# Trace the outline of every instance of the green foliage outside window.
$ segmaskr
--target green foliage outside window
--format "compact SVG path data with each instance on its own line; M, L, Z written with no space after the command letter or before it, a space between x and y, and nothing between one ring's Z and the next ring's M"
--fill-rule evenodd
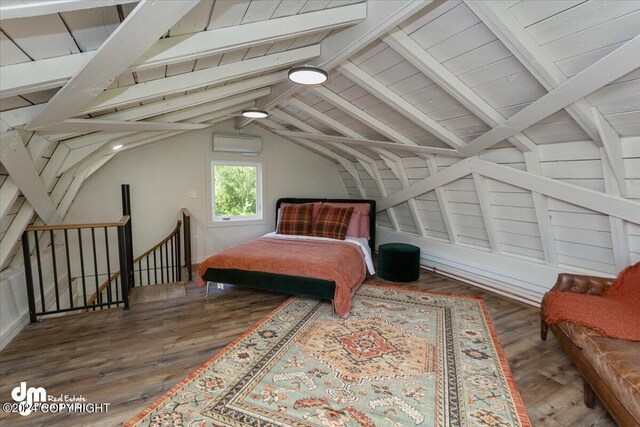
M214 165L215 205L215 214L217 217L240 216L252 216L257 214L257 167L253 166L221 165Z

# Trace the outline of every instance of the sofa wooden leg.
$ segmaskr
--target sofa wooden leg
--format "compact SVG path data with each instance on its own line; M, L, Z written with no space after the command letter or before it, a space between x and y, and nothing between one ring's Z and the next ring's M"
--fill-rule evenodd
M540 326L541 340L545 341L547 339L548 325L541 317L540 323L541 322Z
M584 401L585 405L589 408L594 408L595 404L596 395L593 389L587 381L587 380L583 378L583 385Z

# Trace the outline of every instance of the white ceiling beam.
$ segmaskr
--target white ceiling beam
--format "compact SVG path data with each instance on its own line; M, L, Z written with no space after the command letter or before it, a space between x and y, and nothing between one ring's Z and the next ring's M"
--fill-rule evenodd
M379 191L381 197L387 197L387 191L382 177L374 159L351 147L341 142L334 142L328 141L334 148L354 157L361 166L371 177ZM301 101L295 98L291 98L283 102L289 104L305 112L327 126L351 138L364 138L356 132ZM399 223L394 209L388 209L388 215L395 230L400 231ZM316 132L312 132L306 135L322 134L316 130Z
M10 260L10 256L20 241L21 236L24 230L31 222L34 216L35 212L28 199L23 204L11 223L0 244L0 269L5 268ZM61 166L69 151L67 147L63 145L59 145L56 149L42 172L38 178L43 183L47 193L53 189L56 182L56 175L59 168ZM50 198L54 206L58 204L57 195L52 192Z
M454 244L458 244L458 236L452 218L449 202L444 187L441 186L434 189L435 194L439 205L447 233L449 237L449 241ZM438 171L438 165L435 156L426 156L425 159L430 176L436 174Z
M559 262L558 257L554 230L551 220L551 216L548 205L548 199L543 195L537 192L531 191L541 242L546 263L550 265L557 266ZM525 164L527 172L542 176L543 174L538 151L537 145L531 151L524 153Z
M139 132L131 133L108 141L108 144L96 144L95 148L91 156L78 159L75 163L82 161L89 162L96 161L104 156L108 156L114 153L111 146L118 144L124 146L116 152L119 153L134 148L188 132L190 131L170 131L161 133ZM207 124L209 127L222 120L226 120L229 115L236 113L240 110L253 105L253 101L241 104L192 118L191 120Z
M472 171L493 179L521 188L526 189L572 204L635 223L640 225L640 210L637 202L625 199L597 191L545 177L518 170L474 157L466 160L471 161L471 167Z
M195 117L205 114L235 106L249 102L253 103L257 97L268 95L271 89L267 87L248 92L207 103L161 115L148 119L148 121L159 122L176 122L185 120L189 120ZM239 109L236 106L236 111Z
M242 110L255 107L255 102L252 100L244 103L223 109L210 112L190 119L190 121L201 123L211 124L220 121L220 119L228 119L234 117L240 116Z
M383 210L401 203L442 186L474 173L517 187L538 193L620 219L635 223L640 225L640 210L637 202L625 199L601 192L526 172L480 159L476 157L471 157L460 161L410 186L387 197L378 204L377 210Z
M424 154L436 154L451 157L463 157L454 150L416 145L407 145L383 141L379 141L362 138L343 137L323 134L310 134L301 132L287 131L278 131L281 135L311 139L315 139L328 142L339 143L350 145L363 146L369 148L381 148L393 151L401 151Z
M353 164L347 159L332 151L327 148L303 138L293 137L289 138L308 148L315 150L328 156L339 162L352 177L356 183L359 192L362 198L367 197L359 175ZM274 108L269 112L273 115L302 130L309 133L320 134L320 132L316 129L302 121L277 108ZM276 132L287 130L284 126L279 126L273 133L281 137L283 137Z
M608 161L610 166L610 170L614 177L618 187L618 193L626 197L628 194L624 161L621 139L619 135L596 108L592 107L591 111L600 136L602 145L606 154L601 161L605 162Z
M471 168L470 159L464 159L420 181L381 200L377 205L377 211L381 211L405 202L408 200L416 197L460 179L472 173Z
M131 72L145 70L220 54L239 49L247 49L251 47L352 25L366 18L366 3L360 3L324 10L223 28L161 39L156 42L127 70ZM95 52L85 52L77 54L39 60L1 67L0 72L0 97L14 96L62 86L72 76L76 73L94 56Z
M340 28L358 23L367 17L366 3L358 3L324 10L223 28L175 37L171 37L160 40L141 56L132 67L132 72L187 61L240 49L246 49L259 45L302 36L318 32Z
M350 102L336 94L332 91L325 87L316 87L309 88L326 101L360 121L371 128L381 133L395 142L408 145L417 145L414 141L392 128L382 122L354 105Z
M61 218L51 200L43 182L41 179L21 138L17 131L11 131L0 135L1 146L0 153L0 160L9 174L13 181L27 200L43 221L47 224L57 224L61 222Z
M323 68L328 71L381 36L389 30L407 19L432 3L432 0L415 0L409 1L377 0L366 2L367 8L367 18L358 24L326 38L322 43L322 55L307 65ZM269 110L294 94L300 87L289 80L274 87L271 95L258 102L258 108ZM239 123L241 127L246 126L252 119L247 119Z
M0 67L0 99L15 96L61 87L94 56L94 52L84 52L76 54L49 58Z
M495 126L505 118L448 70L401 30L398 29L387 36L384 41L435 82L455 99L490 126ZM557 250L550 218L547 197L532 191L532 196L546 262L551 265L558 265ZM521 133L517 133L507 140L523 152L528 172L542 175L541 169L537 153L537 146L528 137ZM435 193L439 198L441 208L447 208L446 195L442 188L438 188ZM433 166L433 171L438 170Z
M276 72L230 84L185 95L151 103L136 107L128 108L117 112L100 115L99 119L128 121L145 119L160 116L164 114L186 109L237 95L242 95L260 88L264 88L286 79L286 72ZM47 140L66 140L78 136L78 134L59 134L42 132ZM266 93L256 92L251 92L263 97Z
M460 149L460 152L466 156L472 156L527 128L563 108L590 94L617 79L640 67L640 35L634 38L575 76L488 131Z
M0 188L0 222L2 222L20 193L19 188L18 187L10 176L8 176ZM33 134L28 145L28 150L33 163L35 164L49 146L45 139L37 134Z
M145 121L125 121L97 119L68 119L63 122L48 126L43 129L49 132L66 132L83 133L100 131L109 132L149 131L191 130L202 129L202 125L190 123L181 123Z
M400 29L396 29L388 34L383 40L398 53L465 107L490 126L494 126L504 120L503 116L492 107L431 55ZM512 144L525 153L536 145L527 137L520 132L508 139Z
M485 177L476 173L472 173L472 177L478 198L482 216L489 242L491 251L494 253L499 253L501 252L497 229L494 218L494 214L492 210L489 193L487 186Z
M137 2L140 0L33 0L29 1L21 0L4 0L0 6L0 20L32 17L44 15L61 13L93 8L105 7Z
M283 104L290 105L306 113L327 126L344 135L354 138L363 138L361 135L341 123L295 97L292 97L282 102Z
M63 143L72 149L58 173L63 173L70 169L87 158L92 154L106 146L122 145L126 146L132 142L136 142L141 135L145 138L153 136L144 131L138 132L106 133L99 133L68 140ZM253 105L254 96L250 93L244 96L235 97L178 111L170 118L169 115L153 118L159 122L151 121L139 122L135 123L162 123L162 120L191 120L197 125L199 130L212 126L204 122L235 112ZM265 93L270 90L266 88L255 92L261 94ZM165 135L169 131L165 131L161 134L156 134L155 136ZM77 144L82 140L82 145ZM89 144L85 142L93 141ZM177 131L180 129L172 129ZM191 129L183 129L187 131Z
M337 68L341 73L362 87L413 122L432 134L451 147L456 149L466 144L463 140L441 125L414 106L396 93L354 64L348 61Z
M296 145L302 145L326 161L333 165L337 162L336 156L340 156L335 152L335 156L328 155L321 151L315 149L315 144L312 148L310 145L298 144L298 142L291 139L286 139L278 135L273 132L274 129L281 130L286 130L285 126L268 118L260 119L260 126L256 123L252 123L249 128L253 131L258 132L258 136L263 134L261 132L279 140Z
M25 127L29 130L36 130L51 124L59 123L72 116L104 90L138 58L199 2L195 0L165 1L142 0L98 49L92 59L83 66L53 97L47 104Z
M320 45L312 45L291 50L209 68L134 85L106 90L84 107L78 115L94 113L103 110L111 109L157 97L171 95L221 83L231 79L250 76L287 67L295 64L302 63L320 54Z
M630 235L627 224L624 220L613 216L609 216L609 222L614 260L617 271L621 271L628 266L632 264L630 244ZM600 148L600 153L603 158L602 162L605 191L614 196L621 196L617 183L613 168L610 163L604 160L606 154L604 148Z
M542 85L549 91L553 90L567 80L566 76L526 29L509 10L503 1L473 1L465 0L465 4L469 7ZM573 117L576 122L597 144L601 143L599 133L589 110L589 105L586 100L580 99L573 104L565 107L566 111Z
M316 134L323 134L315 128L299 119L285 112L278 108L273 108L270 112L270 114L294 126L304 132ZM280 129L275 129L278 131L289 131L285 126Z
M403 189L410 186L410 182L401 158L395 154L386 150L378 149L374 149L381 157L398 180L400 183ZM408 207L415 225L421 237L425 238L428 237L424 221L421 214L416 200L413 198L407 201Z

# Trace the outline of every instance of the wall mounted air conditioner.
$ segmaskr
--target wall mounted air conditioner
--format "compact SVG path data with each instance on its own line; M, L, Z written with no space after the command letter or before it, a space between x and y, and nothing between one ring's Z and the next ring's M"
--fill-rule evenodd
M230 134L213 134L213 152L222 152L239 153L249 155L256 155L260 153L262 149L262 138L255 136L249 136Z

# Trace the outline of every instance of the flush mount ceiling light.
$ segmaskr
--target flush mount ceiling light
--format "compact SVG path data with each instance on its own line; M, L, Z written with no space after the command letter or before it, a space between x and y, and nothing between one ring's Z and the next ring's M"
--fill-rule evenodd
M118 150L122 148L123 146L121 143L120 145L116 145L112 147L114 151L115 150Z
M307 67L300 67L292 68L288 73L288 78L292 81L299 84L307 85L311 85L320 84L326 82L328 78L328 74L323 70L318 68L305 66Z
M256 109L248 109L242 111L242 116L249 118L255 118L257 119L262 118L266 118L269 114L265 111Z

